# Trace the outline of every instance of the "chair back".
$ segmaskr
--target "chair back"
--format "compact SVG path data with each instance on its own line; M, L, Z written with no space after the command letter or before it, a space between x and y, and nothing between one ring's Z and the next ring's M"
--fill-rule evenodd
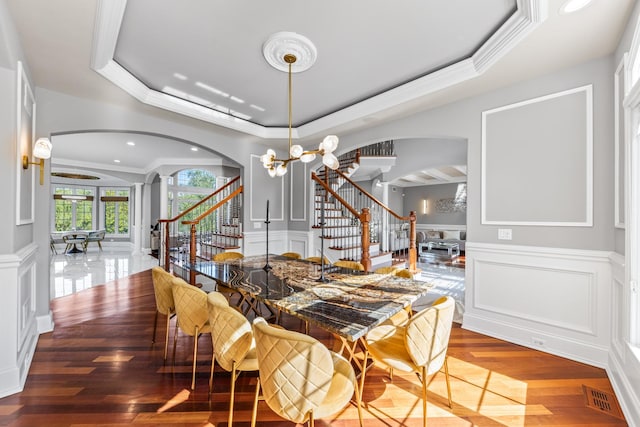
M351 269L351 270L364 271L365 269L363 265L359 262L355 261L341 260L334 262L333 266Z
M270 408L282 417L296 423L302 423L306 421L310 412L322 404L330 387L334 370L331 353L322 343L307 335L270 326L263 318L256 318L253 323L259 369L259 374L264 398Z
M230 251L231 252L222 252L214 255L212 259L213 261L220 262L228 260L239 259L245 258L244 257L242 253Z
M401 277L404 278L413 279L414 277L412 273L407 269L400 269L395 272L395 276Z
M286 252L281 254L281 256L282 256L293 259L300 259L301 257L302 256L298 253L296 252Z
M172 288L172 280L174 276L159 266L152 267L152 278L157 309L162 315L171 315L175 310L175 306Z
M381 267L377 268L374 272L377 274L393 274L396 272L397 268L392 266L384 266L386 267Z
M172 288L175 305L175 309L178 320L178 326L186 335L194 336L196 331L201 332L208 323L209 316L207 302L207 294L199 288L189 284L180 278L174 277L172 280Z
M105 238L106 230L96 230L98 231L93 231L88 233L87 239L93 241L102 240Z
M211 327L211 331L213 350L215 354L215 359L221 367L227 371L232 371L234 360L237 364L243 360L253 346L253 333L251 325L245 316L244 316L237 310L229 305L224 295L214 291L208 294L209 320Z
M445 361L452 324L455 305L454 299L448 295L435 301L433 305L424 309L412 317L407 323L405 337L405 346L414 363L418 366L425 366L428 374L432 374L440 370Z
M306 260L314 263L321 264L322 262L322 258L318 256L310 256L312 257L307 257ZM324 257L324 263L325 265L329 265L331 264L328 258L326 257Z

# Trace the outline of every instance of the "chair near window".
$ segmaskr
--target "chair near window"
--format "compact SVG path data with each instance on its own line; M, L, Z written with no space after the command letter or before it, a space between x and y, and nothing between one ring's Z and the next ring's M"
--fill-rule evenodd
M355 392L360 425L363 425L360 403L360 395L353 367L344 357L333 352L314 338L304 334L277 328L268 324L263 318L255 318L253 326L259 370L259 381L256 391L252 416L252 427L256 424L257 409L260 386L262 388L264 400L270 408L280 416L294 423L304 423L308 421L310 426L314 426L314 419L327 417L341 411L350 401Z
M162 267L156 266L152 268L152 279L154 288L154 292L157 310L155 316L152 342L155 343L158 319L158 313L166 316L165 348L164 349L164 361L167 357L168 342L169 336L170 320L175 314L175 306L172 288L172 281L174 277L172 274L166 271Z
M55 246L55 241L53 237L53 236L50 235L50 249L52 253L58 255L57 250Z
M105 237L106 231L107 230L96 230L98 231L93 231L89 232L85 241L84 246L84 252L88 251L87 250L88 244L92 242L96 242L99 246L99 250L102 251L101 241L103 241Z
M414 315L404 325L382 325L371 330L367 335L365 341L364 366L370 354L374 362L379 362L389 367L391 377L394 368L404 372L416 372L422 384L423 426L427 426L427 376L435 374L444 366L449 408L452 404L447 359L447 352L455 305L453 297L445 296L435 301L432 306L426 308ZM361 376L360 390L364 387L366 369Z
M85 244L87 236L87 234L77 233L72 232L62 236L63 243L65 244L65 248L64 253L75 253L86 252ZM77 249L79 244L82 249Z
M207 294L197 287L190 285L180 278L174 277L172 280L172 288L175 305L177 319L176 326L176 330L174 334L174 362L177 337L177 327L187 335L194 337L193 361L191 389L195 389L195 378L197 358L198 342L199 336L204 333L210 333L209 315L207 301Z

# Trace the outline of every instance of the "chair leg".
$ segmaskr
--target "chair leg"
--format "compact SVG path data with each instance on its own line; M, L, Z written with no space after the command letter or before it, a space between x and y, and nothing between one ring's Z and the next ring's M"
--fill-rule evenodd
M194 347L193 358L192 379L191 390L195 390L195 378L196 368L197 356L198 338L199 334L198 327L196 327L194 337Z
M176 352L176 348L178 332L178 320L176 320L176 322L174 330L173 352L173 364L175 367Z
M449 407L452 409L452 399L451 394L450 381L448 367L448 358L449 357L445 356L444 366L445 370L445 375L447 390Z
M212 394L213 390L214 366L215 368L215 353L213 353L212 357L210 374L209 385L209 394Z
M426 367L422 366L422 376L421 380L422 384L422 393L423 415L423 427L427 427L427 379L426 381L427 376L427 372Z
M155 343L155 340L157 328L158 315L158 311L156 309L154 321L153 335L152 339L152 343Z
M309 427L314 427L314 420L313 411L312 409L309 413Z
M103 250L101 244L100 240L99 242L98 240L97 242L99 246L99 250L102 251Z
M166 330L165 337L164 359L166 362L167 357L168 345L169 335L170 323L171 315L169 314L167 314ZM155 338L155 333L154 336Z
M228 427L232 427L233 416L234 402L234 398L236 378L236 365L234 360L232 363L231 382L230 399L229 412L228 423Z
M258 402L260 389L260 379L258 376L256 387L254 399L254 400L251 423L251 427L255 427L256 423Z

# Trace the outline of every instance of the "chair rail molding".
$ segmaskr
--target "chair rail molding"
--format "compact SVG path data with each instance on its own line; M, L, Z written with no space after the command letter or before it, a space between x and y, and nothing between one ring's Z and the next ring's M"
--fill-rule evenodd
M612 321L611 317L612 277L611 252L466 242L466 286L465 297L467 304L463 325L467 329L564 357L600 367L606 367L611 344Z

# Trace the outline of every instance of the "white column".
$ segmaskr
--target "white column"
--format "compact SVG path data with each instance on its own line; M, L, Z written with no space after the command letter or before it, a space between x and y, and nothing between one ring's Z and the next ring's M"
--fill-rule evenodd
M168 219L168 180L169 176L160 176L160 219Z
M140 254L142 251L142 187L143 183L135 183L135 202L134 237L134 245L133 254Z

